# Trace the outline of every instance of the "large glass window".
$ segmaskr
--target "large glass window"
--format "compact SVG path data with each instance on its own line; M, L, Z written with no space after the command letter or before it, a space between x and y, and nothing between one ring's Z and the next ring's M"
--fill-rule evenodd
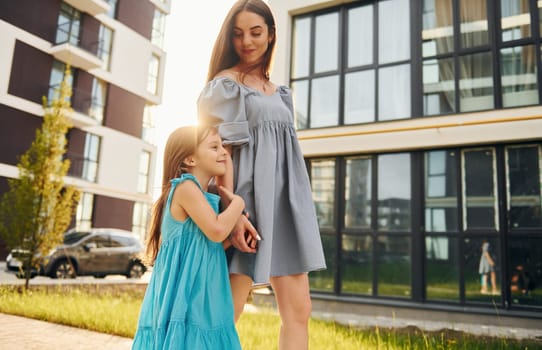
M382 231L397 231L410 232L411 228L411 188L410 165L410 154L396 154L382 155L378 157L378 228Z
M541 192L542 186L542 148L538 145L525 145L523 146L513 146L507 147L506 152L507 190L507 207L509 218L508 222L510 230L533 229L542 229L542 196Z
M469 111L491 109L494 107L494 100L492 58L490 51L481 53L461 56L459 59L460 73L459 87L460 91L460 111Z
M498 199L496 191L496 169L495 148L483 148L481 149L472 149L464 150L462 154L463 162L463 172L462 176L463 188L463 221L464 229L468 230L473 229L483 229L498 230L498 217L497 213Z
M103 120L106 101L107 91L107 86L106 82L94 77L92 87L92 95L89 108L89 116L93 117L96 120L101 123Z
M460 5L460 22L461 44L463 48L466 48L476 46L487 45L489 40L488 35L487 2L489 0L458 0Z
M376 243L377 261L378 296L390 296L402 298L411 298L411 236L379 235Z
M149 189L148 189L150 169L150 153L146 151L142 151L140 158L139 168L138 175L138 184L137 189L139 193L147 193Z
M423 44L422 49L424 57L437 55L454 51L453 32L453 7L452 0L423 0L423 23L422 36Z
M60 8L59 16L58 19L55 43L58 44L68 43L79 47L80 34L81 28L81 13L77 10L71 6L63 2L62 1Z
M147 91L153 94L156 94L158 89L158 81L160 65L160 59L157 55L153 54L152 53L149 63L148 70L147 87Z
M99 136L88 133L87 132L86 137L84 154L83 167L82 178L88 181L96 182L97 178L99 160L100 140Z
M542 238L537 236L528 238L518 237L513 237L508 240L508 246L507 251L509 258L508 271L511 300L512 305L522 305L528 307L536 306L538 307L542 306L542 295L540 286L542 282Z
M137 237L140 242L145 242L146 238L147 226L150 219L151 211L151 206L147 203L139 202L134 203L134 207L132 223L132 230L133 234Z
M538 104L539 100L537 84L537 69L535 49L534 45L519 46L506 48L501 49L501 73L502 91L503 107L507 107L527 105Z
M458 202L457 179L457 169L458 165L456 151L442 151L430 151L425 154L425 230L428 232L458 232Z
M153 113L153 106L145 105L144 110L143 116L142 133L141 138L145 141L149 143L153 143L155 139L155 127Z
M326 261L327 269L309 274L311 289L331 292L335 290L334 270L337 265L337 238L335 218L335 202L336 182L335 159L322 159L310 161L310 172L313 197L320 229L322 242Z
M60 94L60 88L61 84L65 77L66 69L66 64L58 60L54 60L51 72L49 84L48 98L48 102L51 103L53 99L58 98ZM69 86L73 86L73 73L69 75L67 83Z
M293 22L291 85L294 91L296 127L301 129L373 122L379 120L393 120L411 117L411 79L410 62L411 58L410 31L411 20L409 0L387 0L374 3L367 3L345 6L345 12L341 7L320 13L295 17Z
M79 230L84 230L89 229L93 226L92 223L93 211L94 199L94 195L90 193L84 192L82 194L76 210L75 227Z
M166 16L161 10L155 9L154 13L152 31L151 42L161 48L163 48L164 40L165 26L165 22Z
M426 280L426 299L433 300L458 301L460 293L459 284L459 254L458 239L455 237L439 236L427 236L425 239L425 252L426 262L425 266Z
M371 211L372 189L372 157L355 157L346 159L345 195L345 227L360 228L370 229L371 225Z
M503 269L503 263L497 238L487 238L469 237L464 239L464 261L465 267L464 272L465 296L468 301L477 302L499 302L501 295L501 273L497 273Z
M102 61L102 69L106 70L110 70L111 53L113 42L113 30L102 24L100 27L99 38L99 45L98 55Z
M508 41L515 40L532 36L531 35L531 29L530 22L531 24L529 9L529 0L500 0L501 19L502 41Z

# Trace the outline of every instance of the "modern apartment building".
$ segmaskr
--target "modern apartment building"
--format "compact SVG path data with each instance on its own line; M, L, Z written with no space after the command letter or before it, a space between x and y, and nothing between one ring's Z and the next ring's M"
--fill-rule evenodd
M151 109L161 101L165 53L162 47L166 17L170 11L170 0L0 0L0 107L0 194L7 190L7 178L17 178L17 156L26 151L35 137L35 130L41 126L43 113L42 96L53 98L57 87L64 78L66 65L70 65L72 72L70 82L73 92L71 103L74 111L70 116L74 127L69 131L67 157L71 161L71 167L66 182L81 189L82 195L74 220L75 227L113 227L130 230L143 239L152 195L156 148L153 144ZM5 257L5 248L0 241L0 257Z
M328 269L309 275L314 299L348 304L348 311L363 306L385 309L421 309L427 318L433 312L446 312L446 316L464 314L485 315L498 323L496 316L517 316L524 319L542 319L542 93L542 0L365 0L361 1L269 0L277 19L278 43L272 79L292 86L298 133L311 178ZM488 269L495 272L480 273L480 263L488 254L491 260Z

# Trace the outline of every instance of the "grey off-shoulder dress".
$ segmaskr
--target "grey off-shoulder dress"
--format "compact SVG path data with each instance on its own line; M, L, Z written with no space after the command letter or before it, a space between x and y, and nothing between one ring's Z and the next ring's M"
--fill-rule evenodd
M325 269L326 265L308 175L294 126L291 89L280 85L272 95L268 95L225 77L219 77L207 83L198 99L198 115L202 118L210 115L223 120L219 125L219 132L225 145L232 145L233 153L235 192L244 198L249 216L262 238L256 254L245 253L235 250L230 264L230 273L244 274L251 277L255 283L268 283L270 277L289 275Z

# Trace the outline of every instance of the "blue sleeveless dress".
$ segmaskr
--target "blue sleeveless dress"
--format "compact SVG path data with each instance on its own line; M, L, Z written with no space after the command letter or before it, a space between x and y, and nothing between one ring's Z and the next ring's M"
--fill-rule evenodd
M193 181L201 188L196 178L190 174L184 174L179 178L173 179L171 188L164 211L161 227L162 233L162 241L142 304L136 333L131 349L148 350L168 349L205 350L227 349L231 350L242 349L235 328L233 306L226 259L222 244L210 241L189 217L183 222L175 220L170 213L171 200L176 186L184 181ZM212 193L204 192L205 198L218 214L220 197Z

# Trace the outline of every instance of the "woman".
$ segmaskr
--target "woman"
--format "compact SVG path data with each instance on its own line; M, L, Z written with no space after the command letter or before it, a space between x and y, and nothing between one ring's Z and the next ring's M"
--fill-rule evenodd
M253 284L270 283L274 292L282 322L279 340L279 349L308 349L308 325L311 309L308 272L325 269L325 262L308 175L295 131L291 90L285 86L278 86L269 80L269 73L276 40L275 22L269 7L262 0L241 0L233 5L225 20L215 43L210 63L207 83L198 100L199 116L214 116L220 121L218 128L225 145L232 158L230 175L219 178L219 184L233 190L245 200L248 215L261 237L256 250L254 228L245 216L239 220L230 238L235 249L230 265L230 280L234 302L236 321L239 317Z

